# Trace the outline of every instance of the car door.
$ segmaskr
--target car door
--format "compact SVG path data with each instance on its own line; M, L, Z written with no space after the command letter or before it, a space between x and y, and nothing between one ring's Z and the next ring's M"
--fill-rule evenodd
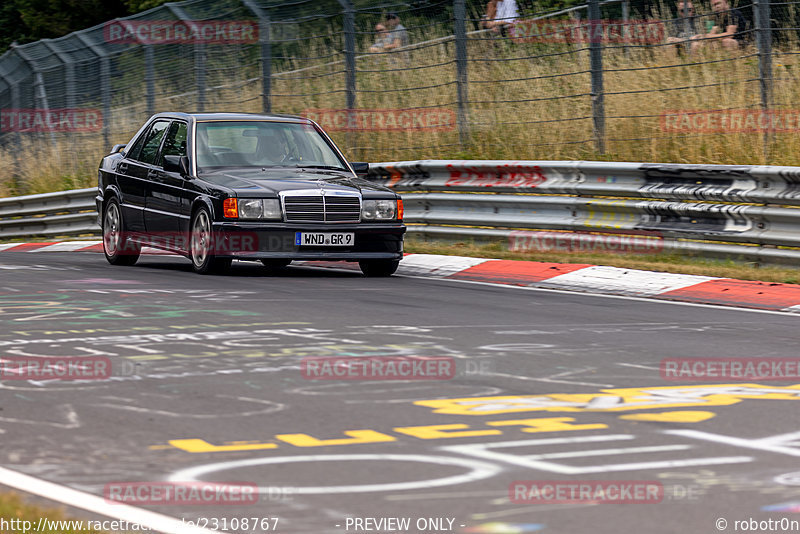
M168 172L163 169L164 155L183 156L187 155L187 122L176 120L170 124L158 154L149 172L149 188L146 198L146 209L148 225L148 232L155 232L166 241L165 246L181 248L185 248L186 244L181 242L180 233L181 219L187 216L188 207L184 192L184 179L178 172Z
M115 172L117 183L121 193L120 203L127 231L139 233L145 233L144 213L147 183L147 173L139 162L139 158L143 147L152 134L155 127L155 135L158 135L158 131L167 125L169 121L155 121L136 138L130 147L125 150L125 155L116 166Z
M143 185L143 219L145 232L151 235L155 230L150 213L147 208L147 198L151 193L154 164L159 153L160 147L167 129L172 120L169 119L159 119L154 122L144 135L140 146L130 154L127 162L127 173L130 177Z

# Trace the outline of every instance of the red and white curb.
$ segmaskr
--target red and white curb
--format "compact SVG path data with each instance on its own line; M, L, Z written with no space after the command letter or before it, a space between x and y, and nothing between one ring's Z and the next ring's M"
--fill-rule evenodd
M397 274L510 285L662 299L696 303L728 305L795 313L800 313L800 285L750 281L713 277L647 271L586 264L568 264L421 254L408 254L401 263ZM64 242L0 244L0 252L102 252L102 241L68 241ZM308 265L342 268L356 268L354 264L337 262L302 262ZM171 255L163 251L145 248L142 253L157 255Z

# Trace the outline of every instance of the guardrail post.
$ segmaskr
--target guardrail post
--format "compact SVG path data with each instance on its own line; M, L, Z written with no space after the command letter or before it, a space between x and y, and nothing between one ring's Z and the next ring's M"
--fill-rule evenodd
M605 124L603 92L602 37L596 37L602 35L602 30L597 27L602 25L599 0L589 0L588 7L590 38L591 97L592 101L593 129L596 151L601 154L605 152Z
M252 12L255 14L259 22L259 33L260 55L262 70L262 107L264 113L271 113L271 61L272 57L271 46L271 22L267 13L251 0L242 0L243 4Z
M773 76L772 74L770 0L754 0L753 6L759 69L759 76L762 110L766 113L770 111ZM764 163L768 165L770 158L770 148L772 140L772 135L768 130L763 133L764 151Z
M468 123L468 63L467 48L466 25L466 13L465 0L454 0L454 23L456 66L457 104L457 123L459 135L459 139L462 149L466 145L469 136Z
M154 53L153 46L148 44L144 44L145 70L146 94L146 103L148 116L155 114L155 93L154 80L155 76L154 71Z

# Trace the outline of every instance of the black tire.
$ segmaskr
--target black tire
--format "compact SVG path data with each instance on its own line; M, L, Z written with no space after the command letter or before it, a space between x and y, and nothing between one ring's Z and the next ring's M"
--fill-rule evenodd
M206 208L201 208L193 215L190 230L190 257L194 271L199 274L223 274L230 266L233 260L229 258L219 258L213 254L214 244L213 227L211 223L211 218Z
M290 259L262 259L261 262L266 268L271 269L279 269L288 266L293 261Z
M139 259L141 251L141 245L131 242L128 238L128 233L117 198L110 198L103 209L102 224L103 246L105 257L110 264L128 266L134 265Z
M359 266L363 274L368 277L388 277L395 273L399 265L399 260L365 260L359 262Z

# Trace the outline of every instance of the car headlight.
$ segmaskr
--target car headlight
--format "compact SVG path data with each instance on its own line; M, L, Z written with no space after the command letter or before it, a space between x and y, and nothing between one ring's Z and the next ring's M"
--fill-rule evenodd
M280 204L278 199L238 199L238 212L239 218L246 219L281 219L281 213Z
M393 199L391 200L363 200L362 209L362 219L369 220L392 220L396 219L397 213L397 201Z

